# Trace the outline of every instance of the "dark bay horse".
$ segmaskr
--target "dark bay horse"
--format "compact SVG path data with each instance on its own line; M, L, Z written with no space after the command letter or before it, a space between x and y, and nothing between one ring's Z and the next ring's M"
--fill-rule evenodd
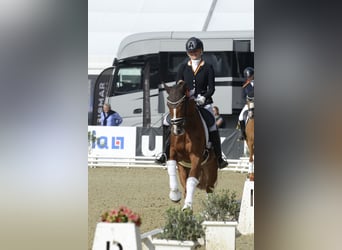
M248 117L246 127L246 142L248 147L249 155L249 178L250 180L254 180L254 97L252 98L247 98L248 113Z
M179 81L176 85L169 87L165 85L165 88L168 94L167 103L169 109L171 121L171 137L170 154L168 168L169 174L175 175L176 163L178 167L179 178L184 191L184 196L185 200L183 209L192 209L192 204L194 192L196 187L209 193L213 191L217 178L218 166L216 157L214 151L206 149L206 139L204 127L194 99L189 97L189 91L184 81ZM181 195L172 194L172 188L178 192L176 185L170 184L171 191L170 194L170 199L176 201L181 199Z

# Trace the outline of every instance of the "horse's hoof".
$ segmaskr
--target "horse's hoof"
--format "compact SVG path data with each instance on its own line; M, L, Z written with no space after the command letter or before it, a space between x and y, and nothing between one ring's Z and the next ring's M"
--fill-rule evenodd
M188 210L192 210L192 204L190 203L185 203L182 209L182 211Z
M169 198L172 199L170 200L174 202L178 202L180 201L182 196L180 191L178 189L176 190L171 190L169 196Z

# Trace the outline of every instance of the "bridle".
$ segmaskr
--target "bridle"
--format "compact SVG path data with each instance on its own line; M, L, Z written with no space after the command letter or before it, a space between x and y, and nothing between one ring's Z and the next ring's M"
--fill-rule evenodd
M167 102L170 109L170 114L171 120L170 118L171 126L172 124L174 130L173 131L175 135L180 135L184 134L185 131L184 131L183 127L185 123L185 116L183 117L177 117L177 107L183 103L184 101L185 103L184 107L183 105L184 113L185 115L186 113L186 104L187 96L185 95L184 94L181 98L176 101L173 101L169 100L169 96L167 99Z

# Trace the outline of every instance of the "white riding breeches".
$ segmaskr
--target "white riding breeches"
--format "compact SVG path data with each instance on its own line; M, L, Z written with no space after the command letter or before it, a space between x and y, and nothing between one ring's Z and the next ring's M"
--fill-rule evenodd
M243 119L243 113L248 110L248 106L246 103L245 105L240 113L239 117L239 121L242 121Z
M166 113L163 119L163 125L168 126L170 126L170 124L167 120L167 117L169 113L170 112Z
M213 111L212 104L208 104L203 107L210 112L214 118L215 120L215 116ZM209 126L209 131L212 132L212 131L216 131L217 129L216 123L214 123L210 128Z

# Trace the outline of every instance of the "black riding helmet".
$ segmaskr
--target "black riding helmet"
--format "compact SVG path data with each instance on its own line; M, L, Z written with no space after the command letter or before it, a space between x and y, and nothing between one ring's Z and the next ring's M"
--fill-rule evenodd
M202 49L203 51L203 44L201 40L195 37L191 37L191 39L190 37L186 43L186 50L187 52L191 52L198 49Z
M246 78L250 78L250 77L254 76L254 69L252 67L249 67L245 68L245 69L243 73L244 73L244 77Z

